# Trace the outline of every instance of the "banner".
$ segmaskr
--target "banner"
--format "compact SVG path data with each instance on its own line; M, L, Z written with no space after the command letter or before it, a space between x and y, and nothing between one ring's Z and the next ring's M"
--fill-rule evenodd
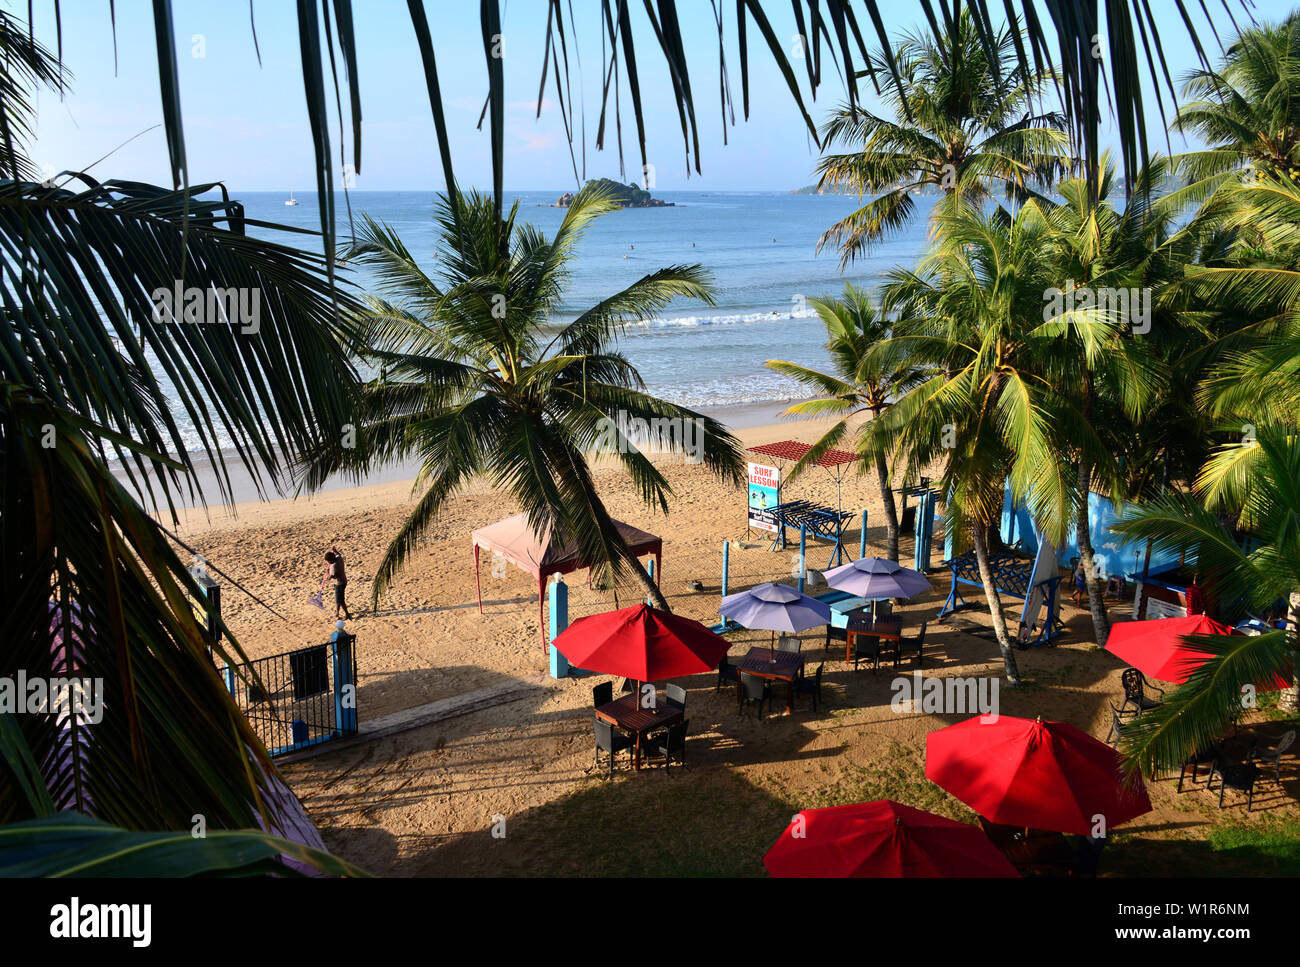
M772 510L779 502L780 472L778 468L754 463L748 463L748 526L752 528L775 533L778 529Z

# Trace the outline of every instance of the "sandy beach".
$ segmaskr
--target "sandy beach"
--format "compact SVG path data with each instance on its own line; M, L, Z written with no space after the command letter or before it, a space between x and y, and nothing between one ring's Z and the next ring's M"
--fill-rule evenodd
M715 692L715 675L688 678L689 771L631 773L624 759L613 782L592 767L591 685L602 678L553 680L539 635L536 584L516 568L483 568L483 615L476 606L471 530L517 512L507 497L476 484L457 497L376 609L370 605L370 577L414 500L409 479L327 489L309 498L243 503L230 510L188 511L179 536L281 613L283 621L231 587L223 593L226 621L252 658L276 654L326 640L334 619L306 602L319 585L324 550L335 544L346 557L359 667L358 707L361 721L515 680L536 685L529 697L283 766L283 770L333 851L375 874L762 874L761 856L798 808L888 797L969 822L975 814L923 777L925 734L964 717L901 713L891 709L893 668L853 670L839 642L826 652L818 630L803 639L810 672L824 660L824 706L815 714L805 699L785 715L783 692L765 721L737 714L734 689ZM675 493L670 515L655 515L639 504L628 482L614 470L597 471L606 502L614 516L664 537L663 586L673 610L710 623L717 620L723 541L731 541L731 590L789 575L796 548L772 552L768 536L747 532L744 489L715 480L701 467L666 458L662 465ZM1062 644L1017 652L1025 687L1000 691L1001 713L1066 721L1104 739L1124 664L1092 644L1089 617L1065 601ZM1186 863L1186 840L1204 842L1218 811L1203 782L1178 794L1169 778L1148 784L1155 810L1122 829L1110 848L1112 868L1130 875L1182 872L1164 849L1181 840L1178 863ZM932 574L934 589L901 607L907 631L930 619L924 675L1002 678L1002 665L983 610L971 609L940 625L933 621L948 590L948 571ZM883 554L883 517L873 477L847 477L841 490L844 509L868 513L868 554ZM584 571L568 575L571 618L639 601L637 588L591 591ZM1258 789L1253 813L1230 792L1231 822L1261 824L1291 807L1291 796L1270 780ZM801 420L738 428L746 447L788 438L814 442L823 424ZM837 490L830 473L816 468L782 493L834 505ZM769 638L767 631L731 634L733 658ZM830 547L815 543L809 551L809 567L827 567ZM860 528L851 522L845 540L856 557ZM904 534L901 556L909 564L912 540Z

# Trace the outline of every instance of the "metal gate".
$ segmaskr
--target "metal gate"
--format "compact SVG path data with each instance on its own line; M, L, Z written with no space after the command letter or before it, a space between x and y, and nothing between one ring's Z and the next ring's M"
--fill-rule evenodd
M333 739L357 734L355 635L336 636L322 644L257 660L244 665L222 667L221 673L231 695L272 756L286 754Z

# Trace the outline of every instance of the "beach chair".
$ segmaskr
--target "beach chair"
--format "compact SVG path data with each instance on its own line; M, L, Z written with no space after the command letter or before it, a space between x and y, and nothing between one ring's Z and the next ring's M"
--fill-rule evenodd
M795 636L783 635L777 639L777 650L783 652L800 653L802 644L801 639Z
M1124 692L1124 701L1120 707L1120 711L1123 715L1131 703L1134 707L1129 713L1134 714L1140 714L1158 706L1163 703L1164 690L1150 684L1141 671L1136 668L1126 668L1122 674L1121 681ZM1147 687L1160 693L1160 699L1149 698L1145 695Z
M1253 760L1261 764L1273 764L1275 773L1275 779L1280 782L1280 764L1282 756L1291 748L1297 737L1297 733L1294 729L1286 732L1281 738L1276 746L1270 749L1261 750L1257 749L1252 753Z
M670 767L674 759L685 769L685 755L686 739L689 727L689 720L684 720L671 726L666 730L656 734L648 746L643 742L642 752L649 760L663 759L666 774L671 774Z
M1117 746L1122 724L1122 720L1120 710L1111 703L1108 703L1111 710L1111 725L1105 740L1108 745Z
M821 690L824 662L819 665L811 678L803 671L795 682L795 691L797 695L806 694L812 696L813 712L817 711L821 702Z
M900 657L909 653L914 654L917 666L923 665L923 651L928 622L928 620L922 622L919 633L914 637L903 637L899 643L899 651Z
M1213 769L1212 764L1219 755L1219 750L1217 746L1206 750L1197 750L1185 759L1180 770L1180 774L1176 791L1181 792L1183 780L1188 767L1191 767L1193 784L1197 779L1200 765L1210 764Z
M1220 779L1219 809L1223 809L1224 795L1228 788L1248 794L1247 812L1250 812L1253 805L1254 786L1259 774L1259 769L1253 762L1231 763L1217 758L1212 765L1210 774L1207 780L1207 790L1212 791L1213 778L1218 775Z
M686 705L687 692L683 687L670 683L666 687L666 701L669 706L679 709L684 713Z
M596 685L592 687L592 695L593 707L598 707L609 703L613 701L613 683L608 681Z

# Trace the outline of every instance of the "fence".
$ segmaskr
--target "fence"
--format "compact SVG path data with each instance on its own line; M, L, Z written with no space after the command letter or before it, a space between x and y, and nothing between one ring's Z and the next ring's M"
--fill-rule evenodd
M355 636L335 634L327 643L220 669L223 680L247 720L272 755L281 755L357 732L356 682L357 678Z

